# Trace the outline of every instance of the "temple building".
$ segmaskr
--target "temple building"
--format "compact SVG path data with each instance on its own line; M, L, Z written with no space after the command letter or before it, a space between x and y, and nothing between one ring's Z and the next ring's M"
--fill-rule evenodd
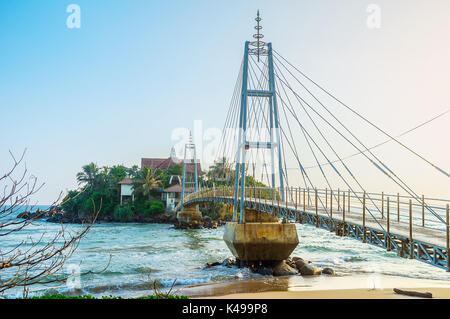
M170 186L164 189L159 190L161 193L161 199L166 205L166 210L174 210L174 209L181 199L182 185L182 176L172 175L169 181ZM167 158L141 158L141 168L148 167L152 169L157 169L166 170L173 166L178 165L183 167L183 160L176 157L174 150L172 147L171 156ZM133 183L130 178L126 178L119 182L120 186L120 203L121 205L125 204L127 200L134 200L133 189ZM186 172L193 174L195 170L195 165L186 165ZM205 174L201 168L201 164L197 162L197 174L200 176Z

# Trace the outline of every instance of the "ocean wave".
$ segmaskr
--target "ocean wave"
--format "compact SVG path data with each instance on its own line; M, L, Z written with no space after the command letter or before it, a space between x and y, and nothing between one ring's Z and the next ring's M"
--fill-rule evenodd
M151 268L152 267L141 266L143 267L138 267L133 269L133 270L135 273L144 274L149 274L157 272L159 272L162 270Z
M181 279L179 279L159 280L159 284L163 287L180 286L194 285L199 284L206 283L211 281L211 276L207 276L209 277L201 278Z
M363 262L368 260L367 258L360 256L349 256L351 257L347 257L343 258L343 261L350 263L355 262Z

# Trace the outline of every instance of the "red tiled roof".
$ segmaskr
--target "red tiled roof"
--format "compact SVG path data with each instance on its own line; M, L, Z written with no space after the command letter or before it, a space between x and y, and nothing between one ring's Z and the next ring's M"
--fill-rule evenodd
M119 182L118 184L128 184L126 185L130 184L133 184L133 181L129 178L125 178L125 179Z
M173 185L163 190L163 192L167 193L172 192L177 193L181 193L182 191L182 186L180 184L176 184L174 185Z
M161 158L142 158L141 161L141 168L144 167L149 167L153 169L159 169L166 170L170 167L176 165L178 165L183 166L183 162L178 163L174 161L171 157L165 159ZM186 171L190 173L194 173L195 169L194 165L187 165L186 167ZM197 162L197 167L198 175L203 175L204 173L201 169L201 164Z
M144 167L149 167L153 169L157 169L158 168L166 170L168 167L176 164L170 159L172 158L163 159L165 158L142 158L141 161L141 168Z

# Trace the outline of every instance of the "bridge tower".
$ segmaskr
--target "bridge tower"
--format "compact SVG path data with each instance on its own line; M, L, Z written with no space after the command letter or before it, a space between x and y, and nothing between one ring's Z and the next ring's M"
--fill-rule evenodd
M263 27L259 25L261 20L258 9L256 20L257 24L254 28L258 31L253 36L255 41L245 41L240 105L238 147L236 155L236 162L233 222L227 223L224 235L224 241L235 256L241 260L248 261L274 261L286 259L299 243L295 224L279 223L277 218L269 213L252 210L245 208L245 174L246 152L252 148L269 149L271 164L271 187L275 189L276 185L275 167L278 165L280 193L276 193L285 201L285 193L283 179L282 153L280 147L279 119L275 84L272 43L266 43L261 40L263 36L260 32ZM248 121L247 106L249 97L261 99L268 99L269 109L268 115L270 124L269 131L270 141L250 141L247 135ZM249 89L248 79L249 75L249 55L257 57L258 63L261 56L267 56L268 72L268 89L264 90ZM239 211L239 221L236 220Z
M260 32L263 27L259 25L261 20L258 9L256 20L257 24L255 27L257 33L253 35L256 41L245 41L242 81L239 122L238 147L236 161L234 211L233 220L235 222L238 209L240 213L239 222L243 223L245 219L244 201L245 187L245 168L246 152L252 148L261 148L270 149L271 169L271 187L275 189L276 185L275 167L278 166L279 176L280 195L283 202L285 195L283 177L282 155L280 149L280 142L279 121L277 101L275 86L272 43L266 43L260 40L264 37ZM248 126L247 111L248 97L263 99L269 99L270 141L249 141L246 134ZM260 56L268 56L268 74L269 90L249 90L248 80L249 70L249 55L257 56L258 62L260 61ZM275 150L277 154L277 166L275 160ZM241 204L237 207L238 202Z
M185 145L183 165L182 185L181 202L181 206L180 210L177 214L178 223L186 225L200 224L202 219L202 215L199 210L198 205L191 205L184 207L183 202L187 193L198 192L198 168L195 144L193 143L192 139L192 135L190 134L188 142ZM187 168L192 168L190 170Z

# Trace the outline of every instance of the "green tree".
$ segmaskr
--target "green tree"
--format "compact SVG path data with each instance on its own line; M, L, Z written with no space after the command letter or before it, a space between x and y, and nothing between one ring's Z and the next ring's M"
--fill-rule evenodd
M121 165L116 165L109 168L107 176L108 183L109 183L111 188L115 190L115 189L119 190L120 188L117 184L128 176L128 169L125 167Z
M182 171L183 169L181 165L176 164L174 165L169 167L167 170L168 175L177 175L181 176L182 175Z
M230 184L234 179L234 171L232 168L230 163L229 163L225 157L222 158L216 161L214 161L214 163L209 169L207 173L207 175L208 179L221 184Z
M141 171L137 165L133 165L131 168L127 168L126 171L128 176L132 179L134 179L139 178L140 174L140 170Z
M158 190L163 186L162 175L161 171L155 170L148 167L143 167L141 172L140 177L135 180L135 185L136 183L135 189L142 192L142 194L150 200L151 199L151 195L153 191Z
M158 201L151 201L148 206L148 208L147 212L151 214L159 214L164 212L164 205L162 202Z
M126 206L122 207L120 206L116 206L113 212L113 217L114 215L115 220L122 221L130 221L134 214L133 210L131 206Z
M100 170L96 164L91 162L91 163L82 167L82 171L78 173L77 173L76 177L79 185L86 184L92 187L97 183L100 176Z

